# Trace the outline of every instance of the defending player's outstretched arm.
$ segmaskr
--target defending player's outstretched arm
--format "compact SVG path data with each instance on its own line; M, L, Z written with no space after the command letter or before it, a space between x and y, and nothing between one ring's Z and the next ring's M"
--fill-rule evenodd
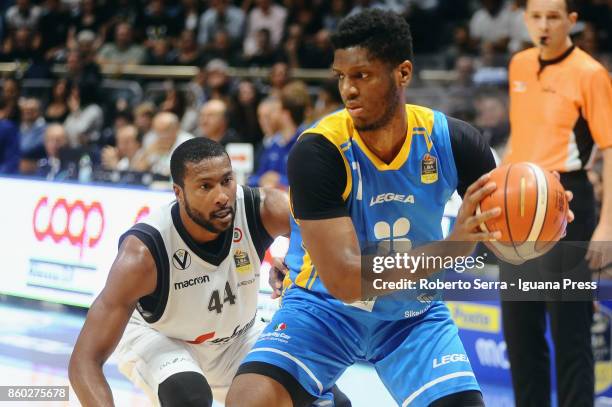
M380 295L382 290L374 290L371 284L362 281L364 275L361 271L362 263L360 248L355 229L350 217L340 217L331 219L313 220L300 220L300 228L304 244L308 251L323 283L331 295L347 303L365 299L375 295ZM488 183L488 174L486 174L468 187L452 233L447 240L429 244L418 248L418 253L430 256L465 256L472 252L476 242L499 238L497 232L489 233L481 232L477 226L481 223L500 215L495 209L476 215L476 205L482 198L495 190L495 184ZM410 272L403 269L393 270L393 273L401 273L403 278L413 280L425 277L439 270L423 267ZM455 243L449 245L446 241L465 242L463 245Z
M271 237L275 238L279 236L288 236L290 232L290 218L289 199L287 193L281 190L273 188L260 188L261 204L260 212L263 225Z
M69 379L80 401L83 406L113 406L112 392L103 374L102 366L116 347L135 308L139 298L154 292L157 282L156 266L153 258L146 246L134 236L128 236L121 245L119 252L111 268L105 287L90 308L85 323L77 341L69 363Z

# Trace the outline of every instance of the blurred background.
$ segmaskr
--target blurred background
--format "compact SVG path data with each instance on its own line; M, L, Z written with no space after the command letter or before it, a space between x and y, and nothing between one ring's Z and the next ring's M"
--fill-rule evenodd
M3 260L0 294L0 385L50 384L67 385L66 364L86 311L104 283L116 249L118 236L155 207L172 199L168 160L174 148L189 137L207 137L225 144L240 181L248 185L287 188L286 156L301 131L313 122L343 106L329 67L334 56L329 36L343 17L369 7L390 9L404 16L412 27L415 75L407 92L408 102L428 106L474 124L500 158L508 136L507 65L512 55L530 45L519 1L493 0L165 0L0 0L0 193L0 254ZM489 405L513 405L498 304L455 303L450 306ZM612 66L612 0L579 0L580 20L573 33L575 43L611 70ZM598 366L598 405L612 405L611 313L604 305L596 317L593 340ZM358 365L347 372L339 382L356 406L388 405L392 402L370 367ZM142 395L118 374L111 357L107 371L119 406L146 403ZM277 305L268 299L267 278L262 274L261 316L268 317ZM601 200L601 163L597 161L588 175ZM282 255L288 242L278 240L271 252ZM450 205L444 224L449 228L457 206ZM365 379L374 384L369 389L360 385Z

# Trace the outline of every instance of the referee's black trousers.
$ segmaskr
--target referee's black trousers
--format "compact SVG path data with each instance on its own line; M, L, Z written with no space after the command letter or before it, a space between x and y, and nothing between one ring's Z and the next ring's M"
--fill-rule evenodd
M516 406L550 407L551 382L550 351L545 338L547 313L549 315L556 369L558 405L562 407L588 407L594 405L594 365L590 332L593 315L593 303L587 297L578 302L570 296L542 296L534 301L521 301L506 297L502 304L502 321L511 370ZM557 275L557 281L567 277L590 282L591 274L585 261L586 247L596 225L595 205L592 187L584 172L562 174L561 180L565 188L575 195L569 207L575 212L575 221L567 226L567 236L546 255L518 266L500 262L501 278L505 281L516 280L517 276L527 277L539 274L541 281L550 279L551 273ZM582 244L573 244L569 242L585 242Z

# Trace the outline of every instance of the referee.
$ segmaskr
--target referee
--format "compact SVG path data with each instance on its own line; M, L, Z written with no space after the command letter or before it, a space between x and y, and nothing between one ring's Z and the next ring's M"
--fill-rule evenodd
M575 195L571 204L576 220L568 226L565 241L590 242L588 252L570 244L559 244L544 257L516 266L500 263L501 277L506 280L519 276L536 275L543 271L560 273L564 277L576 272L590 281L590 271L602 268L610 260L594 253L605 253L604 244L612 239L612 88L609 74L599 63L572 43L569 34L578 17L572 0L527 0L525 20L531 39L536 46L514 55L509 68L510 113L511 133L505 163L534 162L547 170L560 172L562 184ZM517 406L550 406L550 354L545 337L547 312L550 319L552 337L555 345L555 358L559 406L592 406L594 402L594 364L590 339L593 308L591 301L544 301L536 302L502 301L503 323ZM585 171L597 146L602 150L604 161L604 191L600 220L596 218L593 190Z

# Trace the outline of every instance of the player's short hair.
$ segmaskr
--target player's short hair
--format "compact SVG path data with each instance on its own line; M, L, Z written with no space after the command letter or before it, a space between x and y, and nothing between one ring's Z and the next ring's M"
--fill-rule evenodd
M229 158L224 148L220 143L204 137L197 137L186 141L179 145L172 154L170 165L171 175L174 183L184 188L185 167L187 163L197 163L203 160L221 156L225 156Z
M345 18L341 21L336 32L332 34L331 39L334 49L342 49L355 46L365 48L371 56L384 62L395 66L406 60L412 61L413 57L412 39L409 25L403 17L393 12L377 9L366 9L366 10Z

